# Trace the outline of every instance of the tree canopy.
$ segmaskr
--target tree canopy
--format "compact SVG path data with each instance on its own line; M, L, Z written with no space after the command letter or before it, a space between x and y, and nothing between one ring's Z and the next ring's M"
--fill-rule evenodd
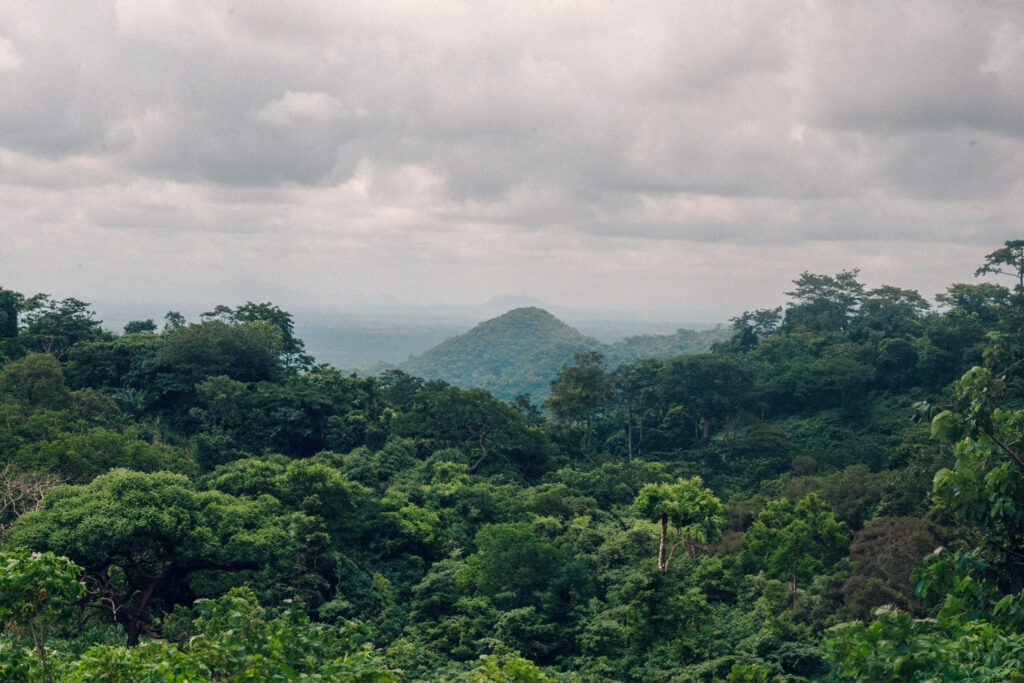
M856 268L830 275L802 272L783 306L744 312L712 338L688 333L628 342L647 357L620 355L614 345L517 349L540 393L510 397L397 368L372 375L346 374L307 356L290 314L270 303L214 306L195 322L176 312L130 322L120 335L104 330L86 302L0 290L0 675L4 680L753 681L1020 680L1019 654L1024 646L1024 353L1019 292L994 282L953 283L932 298L902 286L863 284ZM542 311L528 309L446 347L464 350L457 368L501 366L510 338L547 329L549 339L580 340ZM984 256L978 275L1022 278L1017 240Z

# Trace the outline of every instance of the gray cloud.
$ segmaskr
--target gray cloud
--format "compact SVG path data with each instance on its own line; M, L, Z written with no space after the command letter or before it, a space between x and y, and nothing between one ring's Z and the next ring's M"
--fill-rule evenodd
M75 269L22 266L65 243L83 258L153 260L136 275L157 278L186 270L197 280L214 279L213 271L273 277L282 285L346 292L359 288L437 297L521 291L520 280L548 298L615 297L681 304L692 292L727 308L741 294L712 272L711 263L747 259L746 244L773 251L773 262L745 272L772 287L782 273L877 264L876 277L910 273L884 257L896 243L915 243L947 259L985 251L1020 231L1024 211L1024 11L1015 3L978 3L961 0L758 2L517 3L509 5L383 3L90 0L82 3L16 2L0 25L0 198L6 209L0 228L23 253L0 260L16 276L73 277ZM102 269L75 281L101 288Z

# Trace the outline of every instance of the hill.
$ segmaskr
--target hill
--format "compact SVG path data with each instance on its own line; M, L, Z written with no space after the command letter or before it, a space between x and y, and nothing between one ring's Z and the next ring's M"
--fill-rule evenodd
M427 379L441 379L458 387L487 389L499 398L510 399L521 393L528 393L535 397L547 394L550 382L564 365L571 362L573 353L579 351L601 350L603 345L595 339L583 335L548 312L536 307L516 308L500 316L481 323L465 333L454 337L400 365L402 370Z
M714 342L726 338L729 331L717 329L698 332L683 329L669 335L642 335L607 345L576 330L545 310L535 307L515 308L500 316L481 323L467 332L454 337L398 366L401 370L426 379L440 379L461 388L483 388L502 399L510 400L518 394L527 393L537 399L548 395L550 384L564 365L572 363L574 352L597 351L605 355L609 368L642 358L666 358L684 353L695 353L708 350Z

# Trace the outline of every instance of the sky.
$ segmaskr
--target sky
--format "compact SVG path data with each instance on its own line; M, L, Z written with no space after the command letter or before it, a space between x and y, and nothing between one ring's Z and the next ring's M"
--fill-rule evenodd
M323 306L393 300L425 304L473 304L504 295L530 296L560 306L731 315L781 304L798 274L858 269L865 285L913 288L929 298L953 282L971 282L986 253L1024 236L1024 3L1013 1L874 0L458 1L4 0L0 19L0 287L90 300L171 301L212 295L220 282L255 282L313 296Z

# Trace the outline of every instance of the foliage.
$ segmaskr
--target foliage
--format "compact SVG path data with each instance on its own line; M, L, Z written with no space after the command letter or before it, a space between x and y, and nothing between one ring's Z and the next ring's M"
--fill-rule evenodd
M973 548L964 556L970 558L971 574L1003 594L1017 593L1024 589L1024 476L1024 411L1005 408L1000 405L1005 389L1003 379L988 368L975 366L955 385L953 409L940 412L932 422L933 433L938 437L954 439L955 464L952 469L943 469L935 474L934 490L939 504L970 528L969 535Z
M218 492L198 492L185 476L166 473L145 474L116 468L85 485L56 487L47 493L42 509L23 515L7 533L5 542L64 553L82 567L96 607L107 612L124 627L129 643L134 645L152 622L155 603L166 608L216 589L219 583L204 575L212 570L254 573L279 554L291 552L293 543L287 527L298 520L276 516L277 501L270 499L243 500Z
M835 663L839 680L878 683L910 681L1024 681L1024 634L1007 632L995 625L984 621L915 620L908 612L883 608L871 625L855 622L835 627L826 637L824 649Z
M5 631L13 633L18 640L28 637L37 654L43 679L53 681L46 643L48 635L67 615L75 603L85 597L86 587L79 579L80 569L67 559L50 553L33 553L21 548L0 553L0 619L5 625ZM16 657L13 662L4 662L9 651L0 655L0 672L13 664L16 670L22 669ZM12 678L18 674L9 670Z
M1005 242L1003 247L992 252L986 256L984 265L977 269L976 276L990 273L1008 275L1017 280L1016 292L1024 292L1024 240L1010 240Z
M48 353L61 359L65 359L71 347L80 343L100 339L106 336L89 308L89 304L73 298L57 301L44 294L38 294L22 303L23 317L25 328L18 336L29 351Z
M807 584L816 576L825 573L847 554L850 536L845 524L839 522L817 494L810 493L795 505L785 498L769 502L743 536L744 562L748 568L764 571L769 577L789 580L794 597L799 584Z
M272 618L260 605L251 590L235 587L222 597L196 602L192 637L179 643L153 640L142 643L139 647L99 646L90 649L68 668L65 681L103 681L342 681L353 683L386 683L399 680L370 650L359 648L360 634L351 626L340 628L313 623L292 609Z
M307 358L290 314L267 302L214 307L193 324L177 313L132 322L121 336L104 332L83 302L0 290L0 524L10 582L0 652L4 680L664 680L668 681L1015 680L1024 626L1023 377L1020 294L1000 285L955 283L936 296L937 309L913 289L863 285L855 268L832 275L801 274L783 307L744 313L727 329L640 338L599 346L538 309L515 311L454 340L432 359L460 378L456 384L393 369L376 376L349 375ZM996 251L978 272L1020 278L1015 254ZM529 388L535 399L488 393L494 379ZM27 579L34 567L47 569L31 581L61 577L43 600Z
M699 476L688 479L680 479L670 484L649 484L640 490L633 504L634 511L646 518L660 523L661 529L658 558L658 570L664 573L669 569L674 552L684 543L691 558L696 557L699 545L715 542L720 538L724 509L719 500L705 487ZM669 541L668 532L670 525L675 537Z

